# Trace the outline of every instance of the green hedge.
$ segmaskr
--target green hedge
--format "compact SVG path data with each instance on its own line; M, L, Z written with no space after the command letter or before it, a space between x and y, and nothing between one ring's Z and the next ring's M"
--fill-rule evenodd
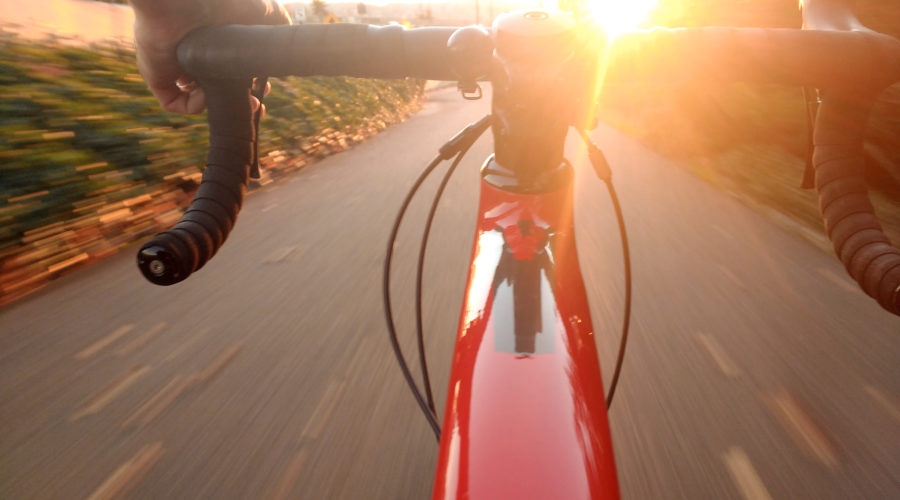
M775 210L800 223L809 230L821 234L823 229L815 191L800 189L809 149L805 101L801 89L762 85L735 84L722 86L608 89L603 96L600 118L641 141L645 145L669 158L713 184L754 205ZM890 237L900 242L900 113L900 86L887 90L872 115L867 128L867 167L865 172L872 199Z
M195 186L203 164L207 139L205 117L170 114L161 111L135 68L133 49L116 43L81 47L64 40L31 41L5 33L0 36L0 246L1 287L13 275L44 259L43 269L72 259L81 236L50 252L35 248L35 241L113 220L116 212L126 209L133 215L140 210L163 212L183 203ZM277 170L274 159L306 158L328 154L400 120L419 105L423 84L415 81L379 81L344 78L291 78L273 81L273 91L266 100L268 114L262 126L261 153L277 150L277 154L264 159ZM170 219L169 215L154 218L149 215L136 224L107 228L87 239L129 240L118 232L134 232L131 238L143 236ZM95 243L88 255L92 258L102 246Z

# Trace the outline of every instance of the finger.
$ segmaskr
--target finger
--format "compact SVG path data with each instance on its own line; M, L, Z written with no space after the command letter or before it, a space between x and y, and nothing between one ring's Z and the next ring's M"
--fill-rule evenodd
M200 114L205 108L205 97L202 89L198 87L186 92L180 89L174 83L169 86L154 86L149 88L165 111L183 114Z
M185 78L178 78L175 83L176 86L180 91L189 93L196 88L198 84L197 84L196 80Z
M263 1L265 5L265 12L262 21L263 24L277 25L282 24L291 24L291 18L287 12L286 8L281 5L278 1L268 0Z
M178 82L189 85L193 80L178 71L178 67L173 55L152 50L139 50L137 54L137 65L140 72L144 77L149 89L164 110L184 114L199 114L205 107L205 99L201 88L185 88L185 92L178 87Z
M251 95L250 99L252 111L255 113L261 106L260 118L264 117L266 113L266 106L260 103L260 101L256 98Z
M220 18L222 24L233 22L252 24L277 25L286 24L291 24L291 19L286 10L277 0L241 0L239 1L232 1L228 10L223 10L223 14Z
M264 96L267 96L270 92L272 87L270 82L267 81L266 86L264 92Z

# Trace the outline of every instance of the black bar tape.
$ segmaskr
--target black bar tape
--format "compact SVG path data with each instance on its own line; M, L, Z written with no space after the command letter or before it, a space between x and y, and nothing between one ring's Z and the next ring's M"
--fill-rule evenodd
M229 212L224 208L223 204L213 199L196 196L190 206L190 210L195 210L210 214L214 218L222 233L227 235L230 231L234 222L229 220Z
M891 244L885 235L884 237L883 231L880 229L867 229L855 233L846 240L844 244L839 247L840 251L840 257L845 268L849 269L857 253L868 245L879 244Z
M240 204L243 197L244 187L249 181L249 172L239 173L230 168L221 159L216 162L208 162L207 167L201 178L201 187L210 186L202 193L206 193L208 189L216 189L211 186L220 186L229 192L235 203ZM245 154L248 156L252 154L248 150Z
M182 218L170 229L159 234L142 246L138 253L138 264L145 277L155 284L170 285L181 281L200 268L213 256L224 242L233 227L243 200L253 156L255 133L249 96L250 79L212 82L208 80L202 81L207 104L210 133L209 161L194 199Z
M195 244L186 240L170 229L157 234L153 239L142 247L138 254L138 264L145 276L149 279L148 271L156 278L160 278L154 270L153 263L158 262L164 265L163 273L175 282L183 280L190 274L196 258L197 249ZM160 284L170 284L168 283L156 283ZM150 280L155 283L154 279Z
M207 234L212 238L213 248L213 253L224 243L227 233L219 224L214 215L204 211L193 208L189 208L180 219L182 222L187 221L201 225ZM210 258L213 256L210 253Z
M891 247L891 250L872 260L866 268L863 275L862 280L864 288L873 290L873 297L884 307L890 307L890 296L882 297L881 282L891 270L900 267L900 251ZM887 288L890 289L890 283Z
M246 174L237 165L230 164L235 156L242 157L253 153L253 145L249 142L244 141L238 138L217 135L210 137L210 147L207 158L207 164L217 164L223 166L226 170L230 168L235 175L242 176Z
M866 235L867 241L888 241L877 218L872 213L866 214L856 214L846 217L836 224L828 233L828 235L835 248L839 250L840 255L847 256L848 252L851 254L862 245L858 241L857 235ZM867 240L876 235L880 235L881 239ZM873 231L873 233L868 233L868 231Z
M401 78L408 77L437 80L457 80L451 67L447 41L456 28L448 27L433 27L405 29L400 26L373 26L358 24L334 24L330 25L263 26L224 26L201 28L188 35L178 46L178 59L187 72L198 78L228 79L261 76L306 76L315 75L334 76L338 75L371 78Z
M896 304L900 303L900 286L895 286L896 283L900 283L900 267L895 267L886 273L885 273L879 288L879 303L888 310L890 310L891 304Z
M877 299L877 288L874 288L870 279L867 287L865 281L867 271L876 260L884 257L896 259L900 259L900 255L890 244L882 242L871 242L863 247L855 253L849 262L848 269L849 274L855 279L867 294Z
M856 144L864 139L861 135L852 135L853 131L847 130L846 134L841 139L845 142L839 143L815 143L819 157L819 167L823 174L826 170L830 170L829 164L835 162L847 162L847 160L862 155L862 145ZM838 167L834 167L833 179L849 176L856 175L857 171L862 172L864 167L857 162L853 162L849 165L845 165ZM838 125L832 122L831 126L840 127L844 127L844 125ZM860 115L859 120L866 120ZM821 135L827 135L824 130ZM854 144L847 144L851 140ZM840 138L834 137L833 141Z
M840 179L839 182L829 182L823 183L822 197L828 199L834 199L856 193L867 193L867 187L862 178L857 176Z
M200 197L210 198L222 204L229 214L241 208L244 191L243 187L231 185L226 185L213 181L207 181L200 186L195 195L195 198Z
M831 229L846 217L859 213L870 214L874 214L874 209L866 193L854 193L841 197L828 199L824 197L820 197L820 210L826 222L826 231L831 237Z
M181 263L188 263L193 259L192 255L196 252L196 248L187 242L182 238L173 233L169 229L160 233L155 237L166 239L166 246L170 247L174 254L174 258L178 260ZM181 271L185 271L183 267Z
M862 132L865 128L868 107L860 104L872 101L833 93L824 93L818 113L815 129L813 163L816 169L816 187L819 197L819 205L828 235L838 257L863 290L889 312L900 315L900 253L883 233L867 194L863 173L865 160L862 154Z
M814 184L822 191L828 201L838 197L845 196L848 192L863 186L863 193L868 193L865 186L863 165L865 160L863 156L858 154L851 154L842 158L829 160L822 163L815 164L823 159L817 155L814 159L814 165L816 169L816 176ZM820 195L820 208L823 206L821 202L822 195ZM819 149L814 146L815 150Z
M180 238L192 247L192 251L190 255L190 259L185 261L186 269L190 269L193 272L201 268L209 258L213 247L212 238L205 231L203 227L195 223L188 221L180 220L168 231L172 234Z
M215 161L207 161L207 167L215 167L212 169L206 168L201 179L201 185L204 181L218 183L228 187L237 195L241 190L239 186L246 184L249 178L248 173L235 171L233 166L228 165L226 160L220 158ZM249 150L240 155L240 157L248 156L252 154Z

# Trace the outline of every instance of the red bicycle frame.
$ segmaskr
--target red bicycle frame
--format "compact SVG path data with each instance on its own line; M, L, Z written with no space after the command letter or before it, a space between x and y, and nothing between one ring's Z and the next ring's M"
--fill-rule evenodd
M574 58L571 18L537 11L515 16L500 16L493 26L494 58L492 108L495 153L483 165L478 221L452 364L433 498L618 498L619 493L601 376L588 304L576 252L573 219L573 167L562 157L568 127L583 124L584 116L577 111L589 94L593 65ZM573 82L561 90L560 81Z
M602 384L589 309L575 248L572 175L560 188L542 194L519 194L501 190L482 180L476 233L451 370L438 466L433 492L433 498L618 498L618 486Z

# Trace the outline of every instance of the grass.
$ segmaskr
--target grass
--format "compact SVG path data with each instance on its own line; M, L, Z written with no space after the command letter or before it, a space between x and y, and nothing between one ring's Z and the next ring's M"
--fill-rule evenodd
M742 84L712 89L662 89L658 88L618 89L605 95L601 117L710 183L764 211L771 209L791 219L804 228L803 235L817 234L815 244L824 241L824 232L815 191L800 188L808 149L805 102L799 89ZM882 96L880 105L871 118L868 129L869 168L867 174L871 197L886 230L894 242L900 242L900 149L900 120L897 113L900 88L892 88Z
M138 74L132 48L114 42L84 47L53 40L38 42L0 31L0 231L0 305L70 269L105 256L172 223L197 187L204 162L208 135L204 117L163 113ZM261 128L261 161L269 174L264 182L317 157L333 153L396 122L419 107L423 83L411 80L378 81L336 77L332 78L288 78L275 81L266 103L269 113Z

